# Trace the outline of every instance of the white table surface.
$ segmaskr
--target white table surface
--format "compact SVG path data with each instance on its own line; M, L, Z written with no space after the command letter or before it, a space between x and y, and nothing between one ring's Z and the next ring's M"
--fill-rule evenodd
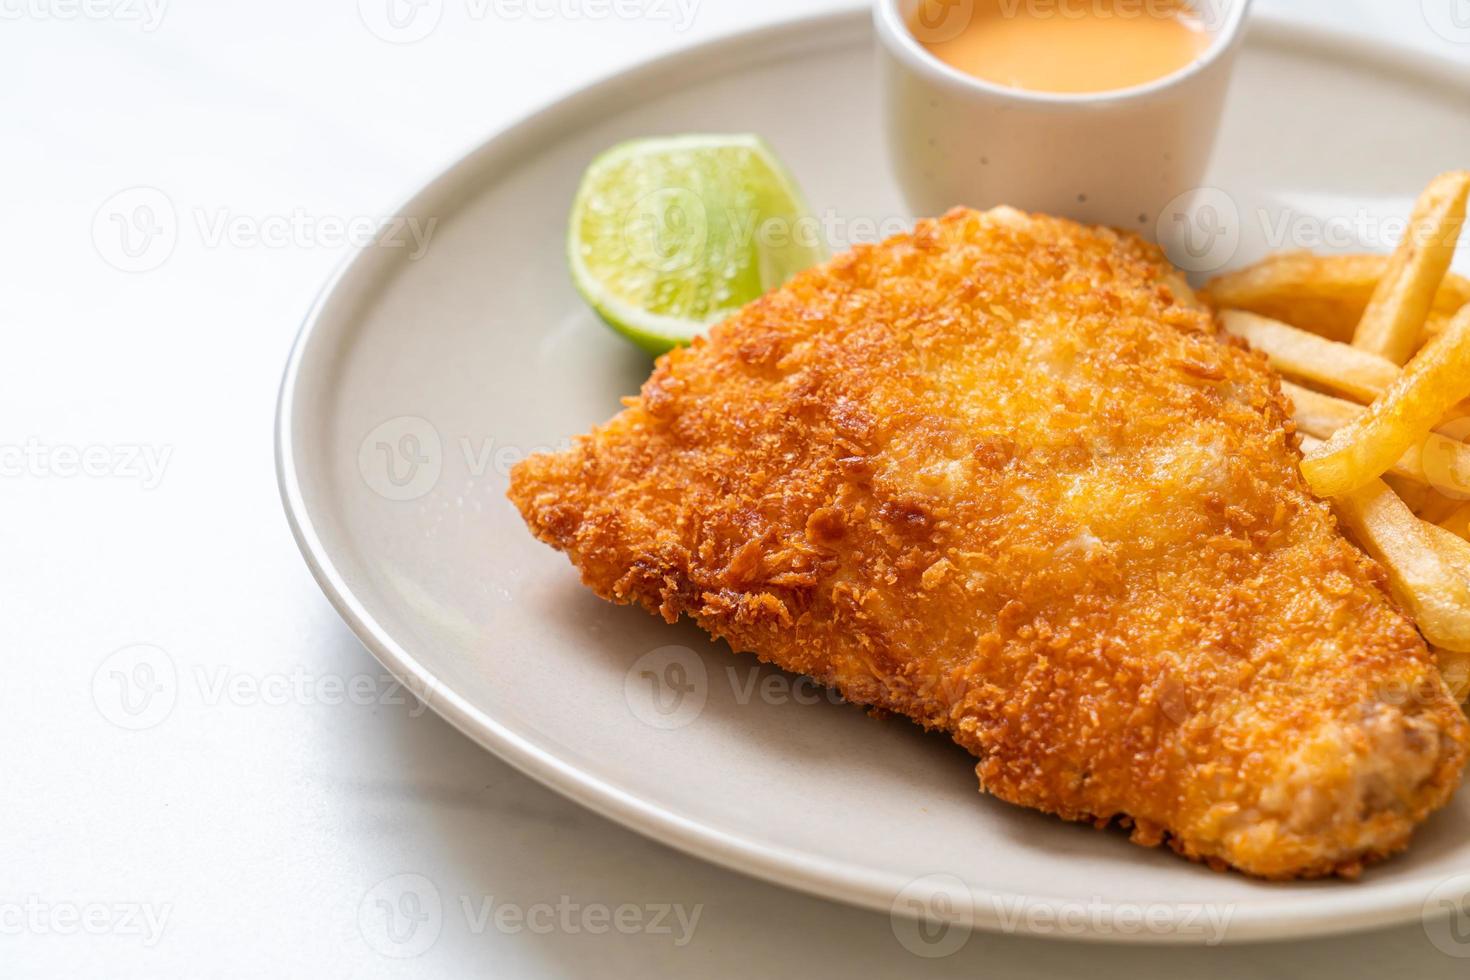
M692 41L832 4L791 0L683 0L692 23L502 15L517 5L447 0L439 28L416 44L387 44L363 26L358 0L0 0L0 503L0 593L10 626L0 657L0 976L710 976L1224 977L1463 976L1470 963L1438 953L1418 926L1325 941L1217 950L1100 948L977 934L954 956L920 960L898 943L887 918L788 892L676 853L586 812L509 769L436 718L399 703L395 693L313 584L282 518L272 467L271 420L279 373L303 311L344 250L332 222L381 214L464 150L525 112L600 75ZM1470 58L1470 45L1430 31L1415 0L1260 0L1258 4ZM180 219L171 253L120 254L109 200L138 185L162 192ZM378 928L383 900L399 901L420 874L442 903L432 938L395 946ZM583 928L583 910L624 906L699 909L692 933ZM530 925L479 918L485 907L531 913ZM530 10L586 10L577 0L531 0ZM155 674L132 673L140 643ZM141 715L138 690L156 690Z

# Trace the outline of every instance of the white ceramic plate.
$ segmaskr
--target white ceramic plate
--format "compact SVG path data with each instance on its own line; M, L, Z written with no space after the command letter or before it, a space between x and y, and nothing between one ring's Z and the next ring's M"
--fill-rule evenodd
M838 239L871 237L875 225L903 214L876 132L874 61L868 14L854 10L733 37L658 61L589 88L497 136L425 188L400 213L438 221L429 250L416 258L396 235L357 255L330 285L306 321L285 374L278 415L278 467L284 501L298 541L321 586L368 649L461 730L517 767L613 819L708 860L815 893L886 911L949 882L972 893L976 926L1025 930L1070 909L1077 925L1061 934L1113 939L1203 941L1206 932L1118 929L1130 909L1228 912L1228 940L1302 936L1399 922L1423 915L1435 888L1470 866L1470 793L1425 825L1410 853L1370 872L1364 881L1273 885L1204 870L1164 851L1135 848L1120 834L1071 825L979 796L969 756L903 721L876 722L706 641L697 630L601 602L584 590L565 558L534 541L504 497L508 465L532 448L554 445L611 415L647 374L647 360L600 325L571 290L563 256L564 219L580 173L596 152L625 137L685 131L760 131L798 174L817 214L830 214ZM1242 54L1212 179L1242 216L1240 244L1211 259L1247 262L1265 251L1283 213L1301 217L1401 215L1431 174L1470 162L1466 74L1423 57L1267 23L1255 24ZM649 678L678 682L686 696L668 688L659 714ZM1021 901L1042 915L1011 919Z

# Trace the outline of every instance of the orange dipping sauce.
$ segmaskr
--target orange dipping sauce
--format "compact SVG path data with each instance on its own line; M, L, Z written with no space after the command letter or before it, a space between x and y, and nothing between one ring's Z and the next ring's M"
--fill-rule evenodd
M1085 93L1115 90L1144 84L1181 70L1202 55L1212 40L1191 5L1180 0L923 0L909 26L916 39L942 61L977 78L1011 88L1050 93Z

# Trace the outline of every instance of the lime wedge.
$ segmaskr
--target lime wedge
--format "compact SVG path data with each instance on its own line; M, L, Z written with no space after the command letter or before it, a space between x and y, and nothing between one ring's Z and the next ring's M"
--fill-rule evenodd
M568 246L571 274L576 288L607 324L642 348L655 355L689 341L703 330L827 256L825 245L793 179L763 140L753 135L688 135L645 139L620 144L596 159L584 175L571 212Z

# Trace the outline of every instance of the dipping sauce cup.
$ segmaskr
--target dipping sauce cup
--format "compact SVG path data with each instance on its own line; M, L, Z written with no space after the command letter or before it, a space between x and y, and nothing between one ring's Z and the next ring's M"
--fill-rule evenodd
M1208 38L1200 55L1177 71L1132 87L1092 92L1039 92L990 82L946 64L926 47L958 38L977 16L1083 16L1089 3L1115 16L1131 1L1137 16L1154 16L1145 0L875 0L882 107L892 169L909 206L917 215L939 215L957 204L983 209L1002 204L1129 230L1166 244L1174 224L1168 219L1200 185L1207 169L1249 0L1197 0L1189 5Z

